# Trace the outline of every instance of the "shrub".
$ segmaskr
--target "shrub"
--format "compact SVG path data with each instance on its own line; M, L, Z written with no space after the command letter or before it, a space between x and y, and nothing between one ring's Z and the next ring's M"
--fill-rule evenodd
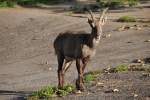
M139 0L97 0L97 1L101 7L106 7L115 8L122 7L126 5L128 5L132 7L138 4Z
M136 22L137 21L135 17L129 16L123 16L121 17L116 21L121 22Z
M9 0L0 0L0 7L15 7L13 6L17 3L15 2L12 0L13 1Z
M131 7L136 6L139 2L139 0L128 0L128 5Z
M120 65L119 64L116 68L117 71L120 72L124 71L128 71L128 65L124 64Z

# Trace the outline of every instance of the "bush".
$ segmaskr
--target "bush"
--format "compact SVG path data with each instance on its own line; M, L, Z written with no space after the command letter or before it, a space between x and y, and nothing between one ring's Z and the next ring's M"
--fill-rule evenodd
M120 65L119 64L116 68L116 71L120 72L124 71L128 71L128 65L124 64Z
M133 7L133 6L137 5L139 1L137 0L97 0L98 4L99 2L100 7L104 7L117 8L122 7L126 5Z
M138 4L139 0L128 0L128 5L131 7L136 6Z
M121 22L136 22L137 21L135 17L129 16L123 16L121 17L116 21Z
M17 3L16 2L12 0L13 1L7 0L0 0L0 7L15 7L13 6Z
M69 1L67 0L0 0L0 7L12 7L17 4L20 5L22 5L25 6L23 5L27 6L25 5L30 6L35 6L39 3L46 4L53 4Z

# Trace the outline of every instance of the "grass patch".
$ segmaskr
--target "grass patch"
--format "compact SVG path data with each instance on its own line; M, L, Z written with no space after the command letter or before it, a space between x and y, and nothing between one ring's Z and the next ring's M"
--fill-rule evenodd
M150 67L146 64L143 64L139 65L130 65L128 69L130 71L141 71L150 72Z
M84 81L87 82L93 81L97 75L98 77L99 73L100 75L102 71L100 70L93 70L95 71L91 71L85 74L84 77Z
M119 72L128 71L128 65L124 64L123 64L116 66L116 71Z
M56 87L52 86L47 86L38 91L33 92L31 96L27 97L27 100L38 100L42 98L45 99L45 98L49 98L59 96L64 96L68 95L68 94L73 92L75 89L75 87L74 86L69 84L70 85L67 85L60 89Z
M94 75L90 74L88 74L84 76L84 80L85 82L89 82L94 80Z
M136 22L137 21L135 17L129 16L123 16L121 17L116 21L121 22Z

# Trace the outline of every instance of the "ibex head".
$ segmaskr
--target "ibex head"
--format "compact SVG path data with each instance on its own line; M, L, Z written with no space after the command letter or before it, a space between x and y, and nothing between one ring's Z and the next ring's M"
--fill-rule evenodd
M104 9L102 13L101 13L99 18L97 20L91 10L89 10L89 14L91 15L91 18L88 18L88 22L90 25L92 29L92 33L94 37L99 38L100 38L100 36L102 32L102 27L105 23L107 19L106 15L105 14L108 9L107 7L106 9Z

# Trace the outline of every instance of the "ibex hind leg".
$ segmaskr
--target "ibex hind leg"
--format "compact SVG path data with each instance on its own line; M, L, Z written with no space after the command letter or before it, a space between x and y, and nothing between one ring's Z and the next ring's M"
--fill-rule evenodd
M76 61L76 65L78 73L78 79L76 81L76 86L78 90L84 91L85 87L84 89L83 78L83 64L81 60L82 59L77 59Z
M71 65L73 61L71 60L65 59L63 67L63 69L64 75L65 73L69 68Z
M58 65L58 71L57 69L58 75L58 88L62 88L64 84L64 74L62 66L63 68L64 58L62 55L57 55Z

